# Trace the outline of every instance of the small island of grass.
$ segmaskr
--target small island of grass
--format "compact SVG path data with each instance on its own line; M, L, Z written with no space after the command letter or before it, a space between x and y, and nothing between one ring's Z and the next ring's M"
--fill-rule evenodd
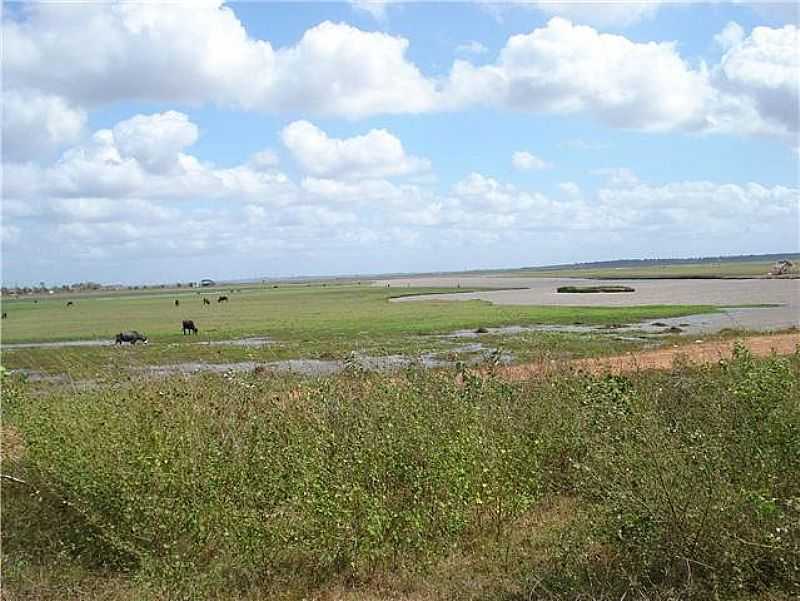
M556 288L558 293L616 293L635 292L635 289L631 287L618 285L605 285L603 286L564 286Z

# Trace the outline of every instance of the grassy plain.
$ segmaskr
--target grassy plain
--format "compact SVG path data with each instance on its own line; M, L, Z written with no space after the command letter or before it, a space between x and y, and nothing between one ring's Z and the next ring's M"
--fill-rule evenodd
M237 375L122 381L80 392L64 388L44 391L11 376L3 378L3 473L18 480L3 482L3 599L18 600L317 599L321 600L436 599L642 600L791 599L800 593L800 356L757 360L740 350L734 359L715 366L607 377L567 372L542 379L511 383L466 372L409 370L393 375L353 373L320 381Z
M550 269L538 268L514 270L500 273L509 276L544 277L567 277L601 279L655 279L696 278L746 278L766 276L774 265L774 261L732 261L715 263L708 262L696 263L684 263L623 267L567 267Z
M658 306L603 308L520 306L497 306L483 301L390 303L389 299L400 295L454 291L436 288L383 288L353 285L249 287L233 294L225 290L230 299L228 303L216 303L216 293L210 294L211 305L202 305L201 296L192 291L158 294L120 294L76 298L72 307L65 307L66 298L12 301L2 305L9 316L3 323L2 343L99 339L112 340L115 333L132 328L150 336L151 345L121 348L100 347L26 348L3 352L2 362L8 368L25 368L54 373L69 373L81 378L108 367L115 372L127 367L198 361L217 362L270 361L294 358L345 358L352 350L375 355L445 351L460 342L438 336L457 330L508 325L551 324L621 324L715 311L711 306ZM603 337L546 336L556 356L577 356L626 350L631 344L603 341ZM275 343L255 348L197 343L266 336ZM196 336L182 336L180 325L183 318L193 319L201 332ZM520 358L531 359L534 351L525 353Z

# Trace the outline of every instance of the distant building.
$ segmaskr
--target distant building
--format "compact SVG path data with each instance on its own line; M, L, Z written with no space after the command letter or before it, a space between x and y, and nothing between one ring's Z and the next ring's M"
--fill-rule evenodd
M215 281L205 278L207 279L202 279L200 282L200 286L203 287L209 287L214 286L216 285Z

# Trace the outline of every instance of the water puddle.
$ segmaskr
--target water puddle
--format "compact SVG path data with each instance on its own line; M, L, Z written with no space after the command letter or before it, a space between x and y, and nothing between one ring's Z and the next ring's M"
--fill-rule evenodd
M2 344L2 350L12 350L30 348L59 348L82 347L102 347L115 345L114 339L96 339L94 340L54 341L53 342L21 343ZM275 344L276 343L272 338L266 337L248 337L246 338L236 339L218 340L194 342L192 344L216 346L259 347ZM183 343L174 342L169 345L178 345Z
M104 340L86 340L64 341L29 343L22 343L2 344L2 350L11 350L27 348L58 348L81 347L90 347L111 346L115 344L114 340L102 339Z
M399 355L373 356L353 352L346 360L292 359L269 362L246 361L227 363L190 362L168 365L149 366L136 370L154 376L164 376L178 374L247 372L274 373L284 373L317 377L334 375L349 369L353 369L374 372L388 372L415 366L427 368L454 367L459 360L468 365L475 365L487 362L494 362L506 365L513 362L513 356L509 353L501 352L478 343L472 343L459 346L444 352L426 353L417 356Z

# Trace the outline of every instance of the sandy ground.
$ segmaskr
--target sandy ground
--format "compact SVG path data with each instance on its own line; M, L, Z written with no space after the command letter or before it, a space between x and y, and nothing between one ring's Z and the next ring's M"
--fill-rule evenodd
M594 280L569 278L455 277L402 278L388 282L393 289L407 286L460 287L496 287L504 290L400 297L392 302L473 300L478 299L501 305L618 306L684 304L729 306L734 305L775 304L780 306L767 308L732 309L718 315L696 320L694 332L712 332L731 327L763 331L800 327L800 280L754 279L728 280ZM629 286L636 290L632 293L607 293L603 294L557 293L556 289L561 286L596 286L604 283ZM387 282L375 282L385 286Z
M705 364L714 363L731 357L735 340L705 342L676 347L607 357L573 360L568 365L576 369L593 373L610 373L617 374L642 370L659 369L670 369L678 358L692 364ZM766 356L771 354L786 355L796 352L800 343L800 334L796 333L759 336L752 336L739 340L756 356ZM563 369L563 364L532 363L499 368L496 373L509 380L521 380L529 377Z

